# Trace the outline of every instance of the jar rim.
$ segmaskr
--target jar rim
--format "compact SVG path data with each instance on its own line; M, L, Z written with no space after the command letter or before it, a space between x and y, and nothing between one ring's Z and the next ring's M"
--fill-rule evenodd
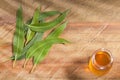
M97 50L93 53L92 58L92 62L95 68L96 66L97 69L101 69L102 70L112 65L110 64L113 64L113 58L112 54L109 50L104 48L101 48ZM103 66L100 65L96 63L95 57L97 53L97 52L101 51L106 52L109 56L110 57L110 61L107 65Z

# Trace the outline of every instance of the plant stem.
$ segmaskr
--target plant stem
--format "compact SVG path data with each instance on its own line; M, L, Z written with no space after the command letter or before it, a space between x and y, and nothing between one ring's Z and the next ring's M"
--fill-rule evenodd
M37 65L35 64L34 64L30 72L31 73L34 71Z
M13 69L15 67L16 61L15 59L13 62Z
M16 55L15 58L13 62L13 66L12 67L14 68L16 63L17 57Z
M26 59L24 63L23 68L25 68L28 61L28 59Z

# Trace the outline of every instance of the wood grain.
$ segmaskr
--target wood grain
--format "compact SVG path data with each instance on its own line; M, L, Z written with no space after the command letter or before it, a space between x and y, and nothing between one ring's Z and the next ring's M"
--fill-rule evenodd
M4 61L4 60L12 55L12 43L13 35L15 28L15 21L16 9L17 11L19 5L21 4L23 8L24 15L24 19L26 20L32 16L35 9L37 7L40 5L42 6L42 10L48 11L49 10L56 10L63 11L66 9L71 8L71 12L68 16L69 23L68 26L64 32L61 36L62 37L69 40L73 42L72 44L62 45L54 45L50 51L51 52L47 55L45 60L39 65L37 67L36 71L31 74L28 73L32 66L33 65L29 62L26 69L23 69L22 66L24 62L24 60L20 61L18 61L15 68L12 68L12 61L9 61L5 63L0 63L0 80L120 80L120 59L119 55L120 49L120 22L119 24L120 18L120 0L67 0L62 0L64 1L58 0L27 0L1 0L0 5L0 62ZM90 57L95 50L103 47L110 50L111 51L114 58L114 63L109 73L101 77L98 77L91 73L88 68L88 62ZM99 23L94 23L97 22Z
M62 37L71 41L72 41L72 44L63 45L59 44L53 46L49 53L43 62L37 66L37 68L34 72L30 74L28 73L32 66L31 62L28 63L26 69L23 69L22 67L24 60L20 61L18 61L16 67L14 68L12 68L12 61L9 61L5 63L0 63L0 80L119 80L120 78L120 68L119 70L120 64L120 59L119 55L120 49L120 24L118 23L69 23L67 27L61 36ZM109 73L101 77L98 77L93 74L89 71L88 64L89 59L90 57L96 49L100 49L98 48L105 48L110 50L111 51L114 58L114 63ZM15 25L10 23L5 23L0 26L0 61L1 61L12 55L12 49L11 43L12 45L12 39Z
M20 4L23 6L25 20L26 20L33 15L33 13L36 7L38 7L40 5L42 6L42 10L56 10L63 11L70 8L71 10L71 12L68 18L70 22L81 22L79 21L84 22L84 21L91 22L119 22L120 20L120 13L119 15L120 11L120 0L61 0L63 1L59 0L29 0L30 1L26 0L1 0L0 5L0 20L3 20L9 22L13 22L14 24L15 20L15 16L16 10Z

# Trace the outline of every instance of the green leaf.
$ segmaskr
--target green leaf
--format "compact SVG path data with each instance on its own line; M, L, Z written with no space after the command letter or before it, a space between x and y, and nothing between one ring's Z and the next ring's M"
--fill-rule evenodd
M36 36L33 38L32 41L30 41L30 43L29 43L24 48L22 53L24 54L18 57L18 60L21 59L25 57L25 54L30 47L30 46L32 46L34 42L35 42L39 40L40 42L42 38L43 33L40 33L39 34L37 33ZM67 22L62 23L61 25L56 28L48 35L47 40L48 38L58 37L63 31L66 28ZM39 37L40 39L38 39ZM36 40L37 38L38 40Z
M34 37L35 33L36 32L34 32L29 29L27 31L26 40L26 44Z
M23 21L22 12L22 7L21 7L17 10L16 19L16 29L14 34L13 45L13 53L15 57L15 61L16 60L18 56L22 54L21 52L24 46L24 35L25 37L24 29L25 29L23 25Z
M36 65L43 60L48 53L52 45L46 45L48 46L44 45L46 46L42 47L38 55L37 53L34 57L34 62L33 60L34 64L35 65Z
M34 13L33 18L31 24L38 24L39 22L40 10L39 9L41 8L37 8Z
M30 73L33 72L39 62L41 62L45 57L49 51L51 46L52 45L48 45L44 47L42 47L43 49L42 48L40 53L39 51L39 55L35 55L34 57L33 64L34 64L30 72ZM28 60L29 59L26 59L24 66L24 68L26 64Z
M45 11L47 12L42 12L39 17L40 22L41 21L45 19L46 18L57 15L57 14L61 14L61 12L57 11Z
M42 37L44 33L41 33L41 32L36 32L36 33L33 37L29 42L27 40L28 44L27 43L22 52L22 54L17 57L17 60L20 60L22 59L25 58L25 55L27 51L36 41L41 41L42 40ZM42 20L48 17L53 16L59 14L60 12L57 11L46 11L46 12L43 12L39 15L39 19ZM31 21L33 23L35 21L35 18L34 18L34 21L31 19L27 21L27 24L31 24ZM36 13L38 15L39 12L37 8L37 11L34 13L34 17ZM13 56L10 58L13 60L16 58ZM31 30L25 26L24 27L27 28L28 30ZM28 34L28 31L27 34ZM33 21L33 22L32 21Z
M29 21L29 24L37 24L39 23L39 19L40 13L39 8L37 8L34 13L33 18L31 23ZM27 34L26 37L26 43L27 43L32 39L35 34L35 32L34 31L30 31L32 30L28 28Z
M25 55L28 50L35 42L43 40L42 39L43 33L39 33L37 32L31 41L23 48L22 53L22 54L17 57L17 60L21 60L21 59L25 58ZM10 57L14 60L14 56Z
M25 24L29 27L30 27L31 30L38 32L43 32L52 28L62 22L65 18L69 11L70 10L67 10L62 13L62 14L52 21L44 23L34 24L30 24L32 25Z
M35 65L42 61L45 57L54 43L50 42L52 43L47 44L40 48L42 49L38 51L41 51L37 53L38 54L34 56L34 65ZM62 23L59 27L58 27L51 32L46 39L54 38L57 37L62 33L66 26L67 22Z
M26 55L26 59L30 59L32 57L36 54L41 52L40 49L41 51L41 47L42 49L45 44L46 46L58 43L68 43L68 41L64 39L60 38L49 38L51 39L47 39L40 41L36 42L33 46L30 47Z
M53 30L47 37L48 38L58 37L64 30L66 28L67 22L62 23L59 27L58 27Z

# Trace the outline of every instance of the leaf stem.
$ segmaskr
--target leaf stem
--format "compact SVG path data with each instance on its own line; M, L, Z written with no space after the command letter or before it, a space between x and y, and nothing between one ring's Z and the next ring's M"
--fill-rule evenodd
M30 72L31 73L34 71L37 65L35 64L34 64Z
M28 59L26 59L24 63L23 68L25 68L28 61Z
M14 68L16 63L17 57L16 55L15 58L13 62L13 66L12 67Z
M16 61L15 59L13 62L13 69L15 67Z

